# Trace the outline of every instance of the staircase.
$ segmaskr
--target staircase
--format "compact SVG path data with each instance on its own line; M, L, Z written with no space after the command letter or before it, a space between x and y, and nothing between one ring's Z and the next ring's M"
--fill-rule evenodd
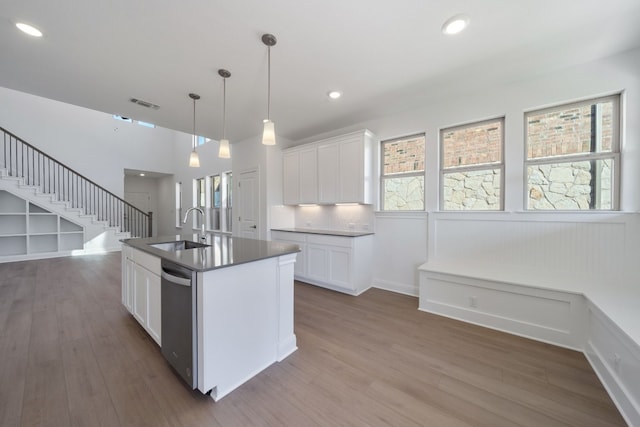
M67 166L59 162L0 126L2 150L0 154L0 262L116 250L120 248L120 239L131 237L147 237L151 235L151 213L145 213ZM79 243L81 232L83 236Z

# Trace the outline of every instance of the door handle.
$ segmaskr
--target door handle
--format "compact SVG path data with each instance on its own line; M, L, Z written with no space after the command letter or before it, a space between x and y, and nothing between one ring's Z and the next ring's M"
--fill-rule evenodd
M255 225L250 226L249 228L255 229L258 227Z

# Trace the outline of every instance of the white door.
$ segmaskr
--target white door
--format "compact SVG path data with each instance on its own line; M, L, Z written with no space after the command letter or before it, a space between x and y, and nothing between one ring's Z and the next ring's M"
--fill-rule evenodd
M240 174L237 181L237 191L234 197L237 202L238 221L239 225L238 230L239 237L258 239L260 235L258 226L259 224L259 190L258 171L254 169Z

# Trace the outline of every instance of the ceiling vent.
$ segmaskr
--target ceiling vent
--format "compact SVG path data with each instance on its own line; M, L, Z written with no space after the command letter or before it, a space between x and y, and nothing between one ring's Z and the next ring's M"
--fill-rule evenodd
M151 103L150 102L134 98L130 98L130 102L146 108L150 108L156 110L160 108L158 105Z

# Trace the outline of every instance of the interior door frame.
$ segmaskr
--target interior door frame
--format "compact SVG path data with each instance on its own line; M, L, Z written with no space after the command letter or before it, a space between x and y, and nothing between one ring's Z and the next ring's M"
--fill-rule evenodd
M263 221L262 218L262 207L260 202L261 198L261 184L260 167L258 165L241 170L238 174L236 179L235 172L233 179L237 185L235 191L240 191L240 185L241 179L244 174L253 173L255 172L257 185L255 196L257 200L257 218L256 227L257 225L256 235L258 239L264 238L261 235ZM241 230L240 225L240 220L235 219L240 216L240 208L238 205L238 215L234 214L234 220L235 226L233 229L233 235L240 235ZM239 201L241 198L234 194L233 199Z

